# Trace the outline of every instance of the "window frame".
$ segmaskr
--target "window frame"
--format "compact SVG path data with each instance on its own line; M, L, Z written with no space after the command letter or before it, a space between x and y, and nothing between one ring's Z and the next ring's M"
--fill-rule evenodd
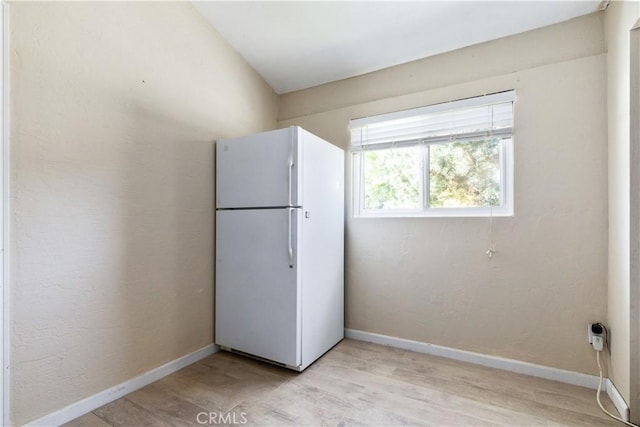
M467 141L471 142L479 139L421 141L401 145L406 147L415 146L420 147L421 155L421 170L420 191L421 207L414 209L364 209L364 177L363 156L368 151L380 151L394 148L394 145L384 144L378 148L373 143L370 147L362 146L357 149L352 138L351 145L352 210L354 218L435 217L506 217L514 215L514 157L513 153L514 127L512 123L510 134L495 135L500 141L500 188L501 202L499 206L468 207L429 207L430 191L430 176L429 172L430 162L430 153L429 146ZM420 114L430 110L436 112L441 111L448 106L452 109L462 109L470 105L482 105L480 101L488 96L495 96L499 99L511 94L512 114L515 109L515 91L511 90L506 92L461 100L414 109L385 114L368 118L352 120L351 123L366 122L377 117L389 117L387 121L399 117L408 117ZM483 105L496 104L500 102L487 103ZM376 120L381 123L386 120Z

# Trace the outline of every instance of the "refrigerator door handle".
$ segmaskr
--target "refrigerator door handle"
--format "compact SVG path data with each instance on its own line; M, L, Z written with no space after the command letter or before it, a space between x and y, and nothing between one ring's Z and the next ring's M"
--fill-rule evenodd
M293 176L293 169L294 165L293 158L293 153L291 150L288 160L288 206L292 206L292 193L293 187L292 182Z
M294 209L292 208L288 208L288 250L289 268L293 268L294 263L294 259L292 239L292 233L293 235L292 228L292 215L294 211Z

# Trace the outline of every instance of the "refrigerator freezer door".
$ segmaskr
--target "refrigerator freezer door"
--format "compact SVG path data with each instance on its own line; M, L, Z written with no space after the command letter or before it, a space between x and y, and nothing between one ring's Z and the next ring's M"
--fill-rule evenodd
M229 140L220 140L216 145L216 205L217 209L301 206L302 202L298 187L299 165L298 140L299 128L291 127L286 129L277 130Z
M301 314L297 240L301 209L284 209L217 210L216 261L215 342L219 345L294 367L300 365L300 322Z

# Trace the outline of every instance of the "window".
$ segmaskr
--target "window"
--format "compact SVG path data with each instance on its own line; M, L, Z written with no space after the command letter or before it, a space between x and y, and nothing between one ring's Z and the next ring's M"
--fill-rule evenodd
M359 119L351 120L350 125L353 160L353 199L355 216L506 216L513 215L513 159L512 148L514 91L494 94Z

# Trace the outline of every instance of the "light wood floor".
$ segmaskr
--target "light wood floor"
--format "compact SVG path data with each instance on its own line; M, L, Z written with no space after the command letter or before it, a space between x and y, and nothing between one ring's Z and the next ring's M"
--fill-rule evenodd
M588 389L417 353L351 340L345 340L301 374L226 352L219 352L67 424L68 427L103 426L175 426L198 425L198 412L221 414L226 424L240 423L246 419L248 425L421 425L452 426L483 425L526 426L540 425L601 426L617 424L602 414L595 403L595 392ZM605 396L607 408L617 414L609 399ZM200 421L207 421L208 415L200 415Z

